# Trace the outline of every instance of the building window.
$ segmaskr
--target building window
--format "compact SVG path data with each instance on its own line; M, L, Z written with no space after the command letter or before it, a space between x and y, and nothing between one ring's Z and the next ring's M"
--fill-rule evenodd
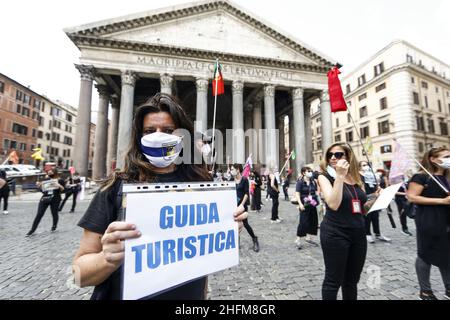
M361 107L359 111L360 115L360 118L363 118L367 116L368 114L367 110L367 106L363 106L365 107Z
M424 144L421 142L419 142L418 145L419 152L422 153L424 150Z
M375 89L376 92L378 92L386 88L386 83L381 83L383 84L378 85Z
M52 141L54 141L59 142L60 140L60 134L53 132L52 135Z
M417 92L413 92L413 100L415 105L419 105L420 101L419 103L419 96Z
M30 109L29 109L25 107L23 107L22 110L22 115L29 117L30 117Z
M418 115L416 115L416 122L417 130L420 131L425 131L424 120L422 116Z
M47 152L47 154L51 154L51 152L49 151L51 151L49 146L47 146L46 154Z
M413 57L411 55L407 54L406 57L406 59L408 63L413 63Z
M382 154L386 153L390 153L392 152L392 148L391 145L385 145L380 147L380 151Z
M427 96L424 96L425 106L425 108L428 108L428 101Z
M32 105L31 104L31 96L30 96L26 94L24 94L24 98L23 100L24 104Z
M10 144L10 148L12 149L16 149L17 147L17 141L11 141Z
M316 129L317 135L321 134L321 127L317 127Z
M37 133L36 129L33 128L32 131L32 137L36 137L36 131Z
M41 102L40 101L35 99L34 102L33 107L39 109L40 109Z
M46 134L46 140L49 141L51 137L50 133L46 133L45 136Z
M339 118L336 118L336 127L339 127Z
M13 123L12 132L23 135L27 135L28 129L27 127L16 123Z
M387 120L385 120L378 123L378 132L381 136L381 134L386 134L390 132L389 121Z
M44 138L43 137L43 132L39 130L37 134L37 137L40 139Z
M434 120L432 118L428 118L427 121L428 132L433 133L435 133Z
M415 81L414 77L411 77L411 83L413 83L414 85Z
M33 144L31 144L30 147L30 151L34 151L32 150L35 149L35 145Z
M363 100L367 98L367 93L363 93L365 94L360 95L358 98L359 101Z
M335 142L340 142L341 140L341 135L339 134L337 134L334 136Z
M347 117L347 123L350 123L351 121L351 116L348 112ZM450 103L449 105L449 110L450 108Z
M352 142L353 140L353 130L351 131L347 131L346 134L346 141L348 142Z
M0 81L0 93L4 93L4 90L5 86L4 82Z
M387 107L387 99L386 97L382 97L384 98L380 99L380 110L382 110L387 109L388 105Z
M375 66L374 67L374 77L375 77L379 75L384 72L384 64L383 62Z
M23 95L23 93L21 91L17 90L16 93L16 100L20 100L21 102Z
M348 95L351 91L351 89L350 84L347 84L346 87L346 92Z
M17 113L21 114L21 105L19 104L17 104L16 111Z
M40 116L38 116L39 122L39 126L43 126L44 124L44 118Z
M321 150L322 146L321 141L319 138L317 141L317 150Z
M446 136L448 136L448 125L445 121L445 120L441 118L440 121L439 126L440 124L440 129L441 135Z
M360 135L362 139L368 137L370 135L369 132L369 126L364 126L366 127L361 127L360 130Z
M64 139L64 143L68 145L72 145L72 138L65 136Z
M439 93L439 88L437 87L435 87L435 92L438 93Z
M441 112L442 112L442 109L441 100L438 100L438 111Z
M358 79L358 86L361 86L365 84L366 82L365 74L361 75Z
M44 112L45 110L45 103L43 102L42 101L41 108L42 106L41 111Z
M72 115L68 114L66 114L66 120L70 122L72 122Z
M49 120L49 129L53 128L52 127L52 120Z
M67 149L67 157L70 157L70 149Z
M422 81L421 84L422 88L427 89L428 89L428 83L424 81Z
M8 139L4 139L3 145L3 149L5 150L9 150L10 148L10 140Z
M19 146L19 150L22 151L26 151L26 144L24 143L20 143Z

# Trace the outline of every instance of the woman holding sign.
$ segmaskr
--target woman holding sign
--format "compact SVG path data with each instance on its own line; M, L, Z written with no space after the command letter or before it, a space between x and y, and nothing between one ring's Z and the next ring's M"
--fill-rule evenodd
M322 299L327 300L336 300L338 291L341 286L343 300L357 300L357 286L365 261L367 249L367 244L365 232L365 222L363 212L363 205L368 200L358 170L358 163L352 150L347 144L337 143L329 147L325 153L324 162L320 165L323 173L317 178L324 197L324 201L326 205L326 213L320 227L320 238L325 264L325 276L322 288Z
M422 161L422 165L431 175L424 170L415 175L411 178L407 193L408 200L418 205L415 218L417 239L417 249L416 270L420 287L419 299L424 300L437 300L432 290L430 280L430 271L432 265L437 266L440 270L446 291L445 298L450 300L450 194L442 189L450 190L450 151L446 148L433 148L426 152Z
M134 117L129 151L125 156L123 169L116 171L96 194L78 225L84 229L79 249L74 258L73 265L74 276L80 286L96 286L91 299L120 299L122 290L121 275L124 258L124 239L140 238L141 234L134 224L120 221L121 205L121 187L124 182L143 182L150 183L208 181L212 180L205 164L197 164L183 163L178 165L174 163L182 151L182 137L175 134L177 129L183 129L189 133L190 137L194 137L194 127L183 109L171 95L158 93L137 109ZM154 297L156 299L183 299L187 300L202 299L206 298L207 278L206 276L168 290ZM248 216L241 205L235 211L235 221L241 221ZM192 140L190 144L191 154L198 152L201 157L201 151Z

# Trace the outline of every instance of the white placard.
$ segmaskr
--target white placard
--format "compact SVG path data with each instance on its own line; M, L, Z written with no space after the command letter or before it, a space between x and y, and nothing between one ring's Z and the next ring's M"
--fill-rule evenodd
M207 183L171 184L124 185L123 190L125 201L125 220L136 225L138 230L142 233L141 238L125 240L125 254L122 299L127 300L141 299L195 279L237 265L239 261L238 242L238 224L234 221L233 213L237 205L236 191L234 182L205 182Z
M382 192L369 211L369 213L375 211L387 208L397 192L403 183L399 183L388 187L382 190Z

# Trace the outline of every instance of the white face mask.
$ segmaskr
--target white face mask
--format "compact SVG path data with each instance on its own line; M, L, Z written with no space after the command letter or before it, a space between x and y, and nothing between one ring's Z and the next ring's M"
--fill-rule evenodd
M332 167L329 165L327 167L327 172L332 178L336 178L337 174L336 175L336 170Z
M311 179L313 177L313 173L311 172L307 172L306 174L306 178L307 177Z
M439 159L443 162L441 163L437 163L437 165L446 170L449 169L450 169L450 158L441 158L443 159Z
M363 171L367 171L365 172L370 171L370 167L366 165L362 167Z
M237 170L236 169L232 169L230 172L233 177L235 177L237 174Z
M161 132L154 132L154 133L146 135L141 138L141 150L143 154L149 161L152 165L159 168L163 168L167 167L175 161L182 149L182 142L183 138L181 137Z

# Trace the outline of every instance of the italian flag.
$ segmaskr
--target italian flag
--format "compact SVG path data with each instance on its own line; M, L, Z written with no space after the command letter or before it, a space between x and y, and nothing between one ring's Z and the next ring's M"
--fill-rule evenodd
M221 67L218 61L217 61L215 66L213 82L212 83L212 88L213 96L217 96L223 94L224 94L224 81L222 76Z

